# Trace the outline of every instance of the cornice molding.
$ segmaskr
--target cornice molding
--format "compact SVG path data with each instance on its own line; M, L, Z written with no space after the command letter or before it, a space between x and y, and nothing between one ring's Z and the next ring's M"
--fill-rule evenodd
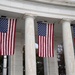
M4 1L0 1L0 10L3 10L11 12L18 13L25 15L26 14L35 14L37 16L51 18L62 19L63 18L74 19L75 21L75 8L69 7L58 6L54 5L56 6L52 5L44 4L35 2L31 2L27 1L23 2L14 1L10 1L2 0Z
M69 0L22 0L25 1L29 1L38 2L50 4L61 5L66 6L70 6L75 7L75 1Z

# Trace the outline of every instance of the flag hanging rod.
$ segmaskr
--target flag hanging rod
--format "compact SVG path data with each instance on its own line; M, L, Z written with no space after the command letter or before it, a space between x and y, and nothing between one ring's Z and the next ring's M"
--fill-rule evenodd
M17 19L23 19L20 17L16 17L10 16L0 15L0 18L6 18Z
M0 18L11 18L4 15L1 15Z
M75 26L75 24L71 24L71 26Z
M62 19L58 20L60 21L51 22L55 25L56 23L59 24L62 22ZM51 23L46 20L42 20L44 21L38 21L37 23L41 22L44 23Z
M41 23L39 22L46 23L51 23L45 20L43 21L39 21L36 23ZM53 24L57 23L55 22L53 23L51 24Z
M1 14L1 18L6 18L6 16L2 15Z

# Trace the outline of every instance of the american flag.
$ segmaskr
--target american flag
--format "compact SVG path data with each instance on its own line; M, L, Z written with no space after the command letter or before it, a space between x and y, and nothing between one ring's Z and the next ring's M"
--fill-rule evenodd
M73 25L73 31L74 41L74 45L75 43L75 25Z
M13 55L14 54L15 42L16 28L16 19L10 19L4 18L0 18L0 55Z
M39 57L54 57L54 24L48 24L46 23L38 22L38 37L39 51Z

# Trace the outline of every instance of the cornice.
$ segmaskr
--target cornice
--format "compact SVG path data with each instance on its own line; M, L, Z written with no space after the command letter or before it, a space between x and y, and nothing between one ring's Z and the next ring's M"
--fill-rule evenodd
M75 1L69 0L61 0L63 1L59 0L22 0L24 1L28 1L37 2L50 4L59 5L66 6L75 7Z

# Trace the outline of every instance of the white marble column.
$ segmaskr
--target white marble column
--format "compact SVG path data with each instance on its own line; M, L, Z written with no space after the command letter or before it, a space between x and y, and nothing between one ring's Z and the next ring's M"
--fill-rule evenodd
M44 75L49 75L49 63L48 60L49 62L48 58L44 58Z
M25 69L26 75L36 75L36 59L35 46L35 40L34 27L34 16L32 15L28 15L26 16L25 17Z
M58 65L57 58L57 54L55 50L54 53L54 57L52 57L48 59L49 61L48 60L49 66L48 64L49 70L49 75L58 75Z
M8 59L8 75L15 75L14 72L15 74L14 62L14 56L9 56Z
M58 65L57 58L57 54L55 50L54 53L55 51L54 56L53 58L44 58L44 75L58 75Z
M74 51L72 38L71 27L71 21L69 20L63 20L62 22L62 26L63 38L64 52L65 59L66 71L66 75L75 75L75 71L74 58Z
M14 71L15 69L14 74L15 75L23 75L23 57L22 56L23 52L22 54L23 50L23 42L21 41L25 41L23 39L23 34L19 33L17 33L16 36L16 46L14 56L14 63L15 61L14 66Z

